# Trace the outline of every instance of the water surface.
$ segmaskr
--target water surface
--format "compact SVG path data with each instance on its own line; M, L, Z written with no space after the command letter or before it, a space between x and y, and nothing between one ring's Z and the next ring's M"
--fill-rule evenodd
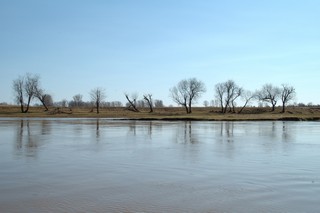
M99 119L11 119L0 119L0 212L142 212L318 212L320 208L320 122L197 122L127 121Z

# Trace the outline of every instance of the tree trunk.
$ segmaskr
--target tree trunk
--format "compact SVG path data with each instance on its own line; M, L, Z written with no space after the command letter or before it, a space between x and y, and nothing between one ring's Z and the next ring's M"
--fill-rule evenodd
M25 107L27 107L25 111L23 112L26 113L28 112L31 100L31 97L28 98L27 106Z
M189 112L189 110L187 105L184 105L187 115Z
M132 102L129 98L128 95L125 95L125 96L129 103L129 105L127 109L135 112L139 112L139 111L136 107L136 102L135 104L136 100L135 98Z
M153 107L151 95L146 96L145 94L144 97L144 98L147 102L150 110L149 113L152 113L153 111Z
M44 107L46 112L47 111L49 110L45 103L44 99L40 98L42 99L39 99Z
M235 113L236 113L235 108L235 104L233 100L232 103L232 112Z
M238 113L238 114L242 114L241 113L248 103L250 101L246 101L244 105L240 110Z
M221 113L224 113L224 108L222 100L220 103L221 105Z
M22 113L24 113L24 105L22 101L20 101L20 108Z
M223 114L224 113L226 113L228 108L228 104L226 104L224 108Z
M282 113L285 113L285 104L283 102L282 109Z
M44 107L46 112L47 111L49 110L48 107L47 108L45 101L47 96L45 93L44 95L38 94L37 96L40 101Z
M190 99L189 103L189 107L188 114L191 114L192 112L192 105L191 107L192 104Z
M100 108L99 103L97 100L96 105L97 114L99 114L99 106Z

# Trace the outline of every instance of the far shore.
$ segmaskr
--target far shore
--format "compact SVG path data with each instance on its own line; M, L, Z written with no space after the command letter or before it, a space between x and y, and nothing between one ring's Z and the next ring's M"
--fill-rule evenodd
M267 107L262 108L254 107L246 108L241 114L237 113L226 113L224 114L220 112L220 108L214 107L194 107L191 114L187 114L183 108L173 107L155 108L154 112L150 113L147 108L139 109L141 112L133 112L124 107L119 107L101 108L98 115L93 108L65 108L51 107L47 112L41 107L31 107L28 113L21 113L19 106L0 106L0 117L10 118L103 118L127 120L152 120L175 121L181 120L182 121L278 121L316 121L320 120L320 108L304 107L288 107L285 113L281 113L281 107L277 108L274 112L271 112L271 108Z

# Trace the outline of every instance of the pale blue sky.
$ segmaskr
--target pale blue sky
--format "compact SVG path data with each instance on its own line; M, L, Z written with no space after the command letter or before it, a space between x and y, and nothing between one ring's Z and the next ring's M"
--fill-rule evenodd
M162 99L166 105L172 104L169 95L169 89L185 78L195 77L206 83L207 91L199 101L200 105L205 100L214 100L214 85L221 82L231 79L246 89L253 90L259 89L264 83L271 83L279 86L283 83L293 85L297 92L297 102L307 102L320 103L320 18L320 1L264 0L239 0L213 1L161 0L157 1L143 0L103 0L97 1L81 0L0 0L0 102L13 103L12 81L20 75L30 72L40 75L43 88L53 96L55 102L64 99L71 100L73 95L80 93L89 101L89 91L97 86L105 88L107 95L107 101L125 101L124 92L140 94L140 99L144 93L152 93L154 99Z

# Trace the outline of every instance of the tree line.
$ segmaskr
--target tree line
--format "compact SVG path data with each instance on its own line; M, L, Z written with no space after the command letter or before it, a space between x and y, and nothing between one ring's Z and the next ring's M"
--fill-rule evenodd
M241 113L246 106L253 100L257 100L257 101L271 104L272 108L271 111L275 111L276 104L281 100L282 106L282 113L284 113L286 109L287 104L295 98L296 92L294 87L286 84L282 84L280 88L271 84L265 84L261 89L254 92L246 90L238 85L232 80L228 80L228 81L216 84L215 87L215 96L216 100L219 104L222 113L236 113L235 107L237 106L236 101L241 98L244 104L241 108L237 113ZM186 108L186 113L192 113L192 104L196 102L201 95L206 92L206 88L203 82L194 78L184 80L180 81L177 85L170 90L173 101L182 106Z
M91 107L96 110L97 113L100 113L100 107L123 107L123 105L120 101L116 101L106 102L106 93L104 88L99 87L92 89L89 93L91 101L87 102L83 101L83 95L79 94L74 95L71 101L65 99L59 102L53 102L52 96L45 91L41 86L40 81L40 76L35 74L28 73L23 76L19 76L17 79L13 80L12 86L14 94L15 101L20 107L22 113L27 113L29 110L31 102L35 99L39 100L41 104L45 109L45 111L49 111L49 107L55 106L60 107L67 107L71 108L76 107ZM149 107L151 112L153 112L153 108L157 108L164 107L163 101L158 99L152 100L152 94L148 94L144 95L144 99L140 100L137 99L138 95L135 93L131 95L124 93L125 96L128 101L125 106L130 110L137 112L139 112L138 108L142 108Z
M263 85L262 88L253 92L245 89L237 84L232 79L216 84L214 88L214 97L220 108L221 113L241 113L246 108L248 104L255 100L261 103L271 104L271 111L275 111L275 107L281 101L282 111L284 113L289 102L293 100L296 95L296 91L294 87L286 84L279 86L275 86L270 83ZM13 89L16 103L19 104L22 113L28 113L31 102L35 99L39 100L47 112L50 106L54 106L51 94L47 94L40 84L40 76L28 73L24 76L21 76L13 81ZM196 78L189 78L180 81L169 90L171 99L180 106L185 108L187 114L192 113L192 107L206 91L206 87L204 83ZM64 100L57 104L64 107L91 107L99 113L101 107L123 107L122 103L118 101L106 102L106 94L105 89L98 87L93 89L89 92L91 100L90 102L84 102L81 94L74 95L71 101ZM124 95L127 101L125 105L127 109L135 112L139 112L139 108L149 108L150 113L154 112L154 108L164 107L163 100L153 100L152 93L143 94L143 99L139 100L136 93L131 94L125 93ZM238 107L237 100L242 100L243 105ZM208 106L207 100L203 105Z

